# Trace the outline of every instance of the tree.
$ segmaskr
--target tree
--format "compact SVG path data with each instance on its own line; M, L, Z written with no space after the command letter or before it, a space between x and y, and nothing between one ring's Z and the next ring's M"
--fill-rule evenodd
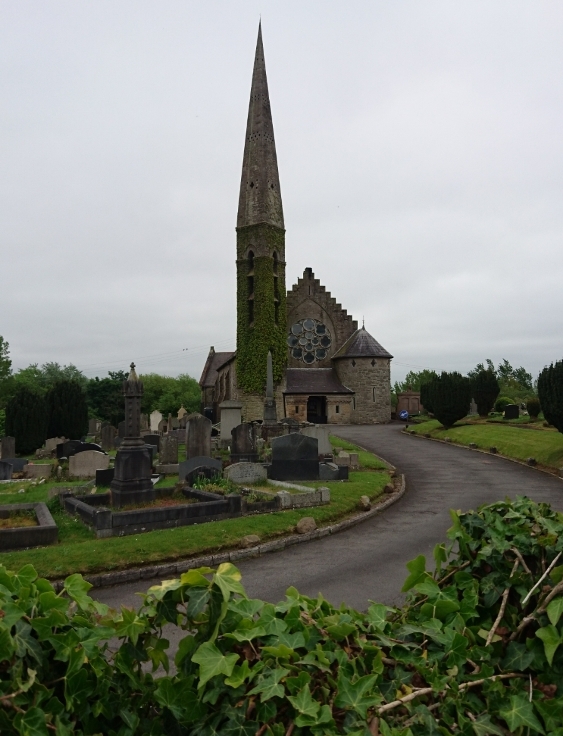
M3 381L11 375L11 368L12 362L9 356L9 345L1 335L0 338L0 381Z
M88 427L88 408L85 394L78 382L70 380L57 381L47 393L46 398L48 418L48 433L50 437L63 436L69 439L78 439L87 433Z
M420 402L426 411L431 414L433 413L433 407L432 400L430 395L431 391L430 387L433 379L429 381L422 384L420 388ZM436 374L435 378L439 377Z
M393 393L398 394L408 390L420 391L422 385L429 382L438 376L434 370L428 369L424 369L420 371L409 371L403 382L395 382L393 388Z
M432 407L432 414L447 428L451 427L454 423L467 415L471 400L471 383L469 378L463 376L457 372L447 373L442 371L442 374L427 385L428 397Z
M524 367L514 368L507 359L503 359L496 368L491 359L486 359L486 368L482 363L478 363L474 369L468 372L469 378L473 379L476 375L485 370L490 371L495 374L499 384L499 392L503 395L512 396L515 402L521 403L535 393L532 376Z
M124 418L123 381L127 379L128 374L124 371L118 371L116 372L109 372L108 377L101 379L97 377L88 381L87 392L87 397L90 414L94 417L109 422L116 427Z
M42 446L47 436L47 414L45 400L43 396L25 387L19 387L16 393L11 397L6 406L5 430L7 435L15 437L16 451L19 455L33 452Z
M157 408L165 417L170 413L174 416L182 405L188 412L199 411L201 399L201 392L198 382L187 374L182 374L176 378L152 373L139 376L144 386L144 392L142 402L142 410L148 414Z
M541 406L545 419L551 424L556 427L559 432L563 432L563 359L543 369L538 378L538 393Z
M500 388L499 383L495 374L490 368L479 371L471 379L471 387L474 399L477 405L479 416L486 417L492 409L500 392Z

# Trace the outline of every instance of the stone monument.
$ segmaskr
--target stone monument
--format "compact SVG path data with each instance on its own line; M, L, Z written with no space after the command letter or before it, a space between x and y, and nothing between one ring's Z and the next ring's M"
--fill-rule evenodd
M211 434L212 424L210 420L198 413L190 414L189 420L187 420L185 433L186 459L199 456L211 456Z
M112 498L112 506L116 507L146 501L152 501L155 497L155 493L151 478L151 453L140 436L141 399L143 394L143 385L136 375L134 363L131 363L131 371L127 380L123 382L123 391L125 402L125 435L116 454L114 478L110 486Z
M6 436L1 438L0 443L0 458L4 459L8 458L12 458L16 455L15 446L15 438L10 436Z
M222 447L230 446L232 429L241 424L241 417L242 403L234 400L225 400L219 405L220 415L220 443Z

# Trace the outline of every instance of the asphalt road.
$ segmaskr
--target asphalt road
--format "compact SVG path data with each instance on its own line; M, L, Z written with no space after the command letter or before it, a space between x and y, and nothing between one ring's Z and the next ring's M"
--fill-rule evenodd
M465 510L516 495L526 495L538 501L546 501L563 512L563 480L494 456L406 435L400 432L404 425L395 423L389 425L339 427L335 433L385 458L406 475L407 490L402 499L383 513L342 533L260 557L241 561L238 565L243 574L243 583L249 595L274 602L283 599L286 588L292 585L305 595L316 596L319 592L334 604L346 603L360 610L367 608L369 599L391 605L401 601L400 589L406 576L405 563L423 552L431 560L433 545L446 539L445 534L450 524L449 508ZM121 605L138 607L140 599L134 593L152 584L146 580L146 586L138 582L93 591L95 597L117 608Z

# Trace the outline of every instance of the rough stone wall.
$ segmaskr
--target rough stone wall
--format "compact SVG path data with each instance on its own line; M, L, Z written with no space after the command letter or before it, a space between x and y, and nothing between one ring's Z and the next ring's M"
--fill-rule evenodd
M350 422L354 424L368 424L389 422L391 418L391 407L390 360L386 358L375 359L370 357L364 358L346 358L334 360L336 370L341 382L355 392L350 414Z
M327 396L327 424L347 424L354 423L352 417L352 397L348 395L340 396Z
M286 306L287 312L287 332L288 334L292 324L306 318L311 318L319 320L325 324L330 331L332 338L332 344L324 361L318 361L310 365L304 363L291 357L288 348L288 367L309 367L314 368L331 367L331 357L358 328L358 324L315 277L312 269L306 268L303 275L287 294Z

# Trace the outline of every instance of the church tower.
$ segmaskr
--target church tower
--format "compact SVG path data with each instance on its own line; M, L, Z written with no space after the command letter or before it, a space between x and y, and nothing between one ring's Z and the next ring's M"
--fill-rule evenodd
M237 351L236 368L238 388L248 394L263 394L266 386L266 369L268 350L272 353L274 383L280 383L287 361L286 327L285 232L273 126L268 89L261 29L259 25L247 123L236 230L237 234Z

